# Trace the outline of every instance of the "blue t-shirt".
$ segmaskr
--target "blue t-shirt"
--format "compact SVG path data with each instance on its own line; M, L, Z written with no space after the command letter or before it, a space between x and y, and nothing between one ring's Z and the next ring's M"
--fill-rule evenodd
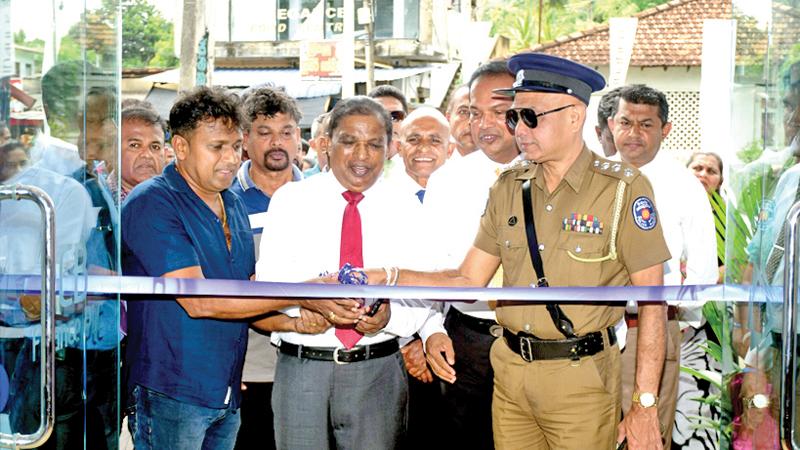
M200 265L205 278L248 280L254 272L255 262L253 239L244 205L236 195L226 190L222 194L231 235L231 251L227 247L221 222L213 212L190 188L173 164L166 166L163 173L137 186L127 198L122 211L122 262L124 275L158 277L175 270ZM238 407L241 398L240 384L247 339L248 322L244 321L205 319L192 319L175 300L153 299L128 301L128 337L127 360L130 366L129 389L138 384L183 402L211 408Z

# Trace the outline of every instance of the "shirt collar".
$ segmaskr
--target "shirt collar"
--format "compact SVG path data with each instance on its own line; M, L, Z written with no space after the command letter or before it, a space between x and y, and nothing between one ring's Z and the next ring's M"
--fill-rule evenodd
M246 191L253 188L260 190L253 181L249 174L252 160L246 160L240 167L237 173L236 178L237 182L239 183L243 191ZM304 177L303 173L293 164L291 165L292 173L292 181L301 181Z
M577 158L570 167L561 182L566 182L577 194L588 171L587 169L593 160L594 154L584 145ZM544 186L544 178L542 175L542 165L538 163L532 171L526 171L523 176L529 172L531 175L525 178L534 178L537 186L541 188Z
M169 187L174 190L179 192L194 193L186 181L177 170L175 162L170 162L164 169L162 173Z

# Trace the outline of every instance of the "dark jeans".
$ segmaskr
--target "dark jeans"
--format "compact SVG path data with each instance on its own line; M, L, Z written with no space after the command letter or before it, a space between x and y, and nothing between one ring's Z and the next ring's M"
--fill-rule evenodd
M241 426L236 441L235 450L249 450L253 449L264 450L275 450L275 439L273 425L273 416L271 402L273 383L258 383L246 382L247 389L242 391L242 401L240 409L241 419Z
M129 427L136 450L228 450L233 449L240 423L239 409L228 408L224 409L209 408L185 403L138 385L133 388L129 405L134 413L129 415Z
M86 367L84 371L84 355L80 349L66 348L56 352L56 379L55 402L56 421L53 436L40 448L62 450L83 449L85 432L85 448L104 450L117 449L119 436L117 400L117 374L118 360L116 350L86 350L85 355ZM31 356L34 350L31 339L26 338L19 355L11 384L10 419L12 429L16 432L27 434L35 432L40 423L40 363L36 346L37 358L34 362ZM84 376L85 380L85 399L84 394Z
M494 385L494 376L489 357L490 348L496 338L491 335L478 332L464 325L460 318L460 313L451 308L445 320L445 327L453 343L456 361L454 367L457 379L454 384L443 383L443 434L450 438L449 445L453 448L467 448L477 450L485 449L494 450L492 426L492 400Z

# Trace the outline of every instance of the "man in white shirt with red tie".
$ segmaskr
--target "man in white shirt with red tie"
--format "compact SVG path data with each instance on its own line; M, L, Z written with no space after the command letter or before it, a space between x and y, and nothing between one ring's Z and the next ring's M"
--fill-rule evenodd
M384 158L392 137L391 119L379 103L366 97L358 96L340 101L330 113L330 171L301 182L286 185L272 198L265 225L256 272L257 280L265 281L300 282L327 272L335 273L347 262L354 267L397 266L411 263L418 254L413 210L419 206L417 197L401 195L381 180ZM405 432L408 388L397 337L412 336L429 316L430 306L417 301L393 300L388 304L381 305L373 316L368 315L369 308L331 308L326 315L333 327L321 334L303 335L292 332L273 332L272 340L279 350L272 400L277 449L316 449L339 448L353 449L394 448ZM296 242L285 237L298 234L316 233L320 239ZM288 315L300 314L296 307L283 311ZM348 305L350 300L335 300L328 303ZM321 221L330 225L320 229L316 226Z

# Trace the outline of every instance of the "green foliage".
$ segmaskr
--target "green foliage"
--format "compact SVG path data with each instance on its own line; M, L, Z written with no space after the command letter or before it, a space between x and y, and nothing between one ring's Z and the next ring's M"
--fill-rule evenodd
M718 192L712 192L708 194L713 213L716 233L717 251L718 260L725 261L725 247L726 225L726 205L724 200Z
M122 9L122 48L123 68L138 68L151 66L160 67L176 67L178 62L173 52L173 24L167 21L155 7L146 0L130 0L124 2ZM112 0L104 0L102 8L111 9L116 2Z
M746 164L752 162L756 160L762 155L764 150L762 142L759 140L754 140L749 143L738 152L737 151L737 156L739 160Z
M492 32L506 37L510 40L510 51L515 52L535 46L538 42L540 16L542 25L541 34L541 42L548 42L558 37L606 23L609 18L630 16L644 9L665 3L669 0L540 0L489 0L479 15L493 23ZM540 2L543 9L540 14Z

